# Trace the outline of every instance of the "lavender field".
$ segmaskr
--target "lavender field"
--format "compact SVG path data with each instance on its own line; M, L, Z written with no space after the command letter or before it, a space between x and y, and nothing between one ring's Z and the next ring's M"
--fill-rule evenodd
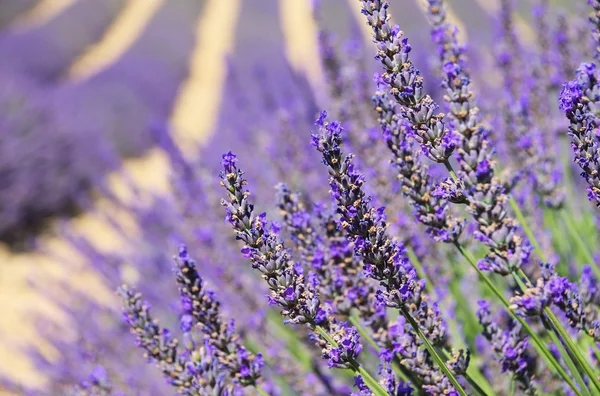
M489 0L7 0L0 7L0 395L600 395L600 70L600 1Z

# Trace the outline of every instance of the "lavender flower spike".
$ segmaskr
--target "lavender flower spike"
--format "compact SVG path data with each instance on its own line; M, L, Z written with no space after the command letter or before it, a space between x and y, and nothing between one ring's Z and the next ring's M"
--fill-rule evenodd
M228 370L233 381L243 386L255 386L264 364L261 354L254 355L248 352L241 342L240 338L235 331L234 322L224 323L220 313L220 305L212 291L206 289L204 282L197 272L195 261L191 259L185 246L181 246L178 255L175 259L175 272L183 307L185 313L181 320L181 327L184 333L189 333L195 323L204 334L207 341L213 346L220 365Z
M444 189L443 185L436 188L431 181L428 166L421 162L418 154L415 150L415 146L410 128L407 122L402 121L396 111L396 104L386 92L378 91L372 98L386 142L394 157L392 161L393 166L397 168L403 194L409 198L414 209L416 219L427 227L427 232L434 240L449 243L458 242L464 228L465 219L455 217L448 213L448 199L456 199L457 202L461 202L461 197L456 194L448 194L449 189Z
M502 330L492 318L489 305L485 300L479 302L479 309L477 313L480 323L483 327L483 335L490 344L496 355L500 363L502 372L508 372L512 374L517 382L520 390L528 395L535 395L536 391L532 376L533 369L530 365L530 358L527 351L528 342L528 338L520 335L520 325L512 323L510 330Z
M223 199L221 203L226 209L226 220L233 226L237 239L242 240L245 244L241 251L246 258L252 263L252 267L260 272L270 288L269 303L283 308L281 315L287 317L286 323L307 324L315 333L314 335L322 349L322 357L328 360L330 367L355 369L359 366L355 361L362 349L356 329L336 322L321 305L318 295L311 284L305 282L303 274L297 271L290 254L279 234L279 226L267 227L266 213L255 215L254 206L248 199L250 192L243 187L248 183L243 177L243 172L236 167L237 158L232 152L223 155L222 163L224 170L221 174L221 185L227 190L227 200ZM317 325L337 343L336 347L317 335Z
M96 366L92 371L86 380L83 381L72 389L67 396L109 396L113 394L113 390L106 370L103 366Z
M150 314L148 304L141 299L141 294L134 292L125 286L119 289L118 294L122 297L124 305L124 320L131 327L131 331L136 337L136 344L145 351L145 355L149 361L156 363L170 385L176 388L181 395L192 396L201 394L228 395L230 394L225 384L226 373L219 367L218 362L213 353L213 348L208 345L199 350L195 349L191 341L186 343L187 348L183 351L180 350L178 340L172 337L169 331L160 327Z
M569 135L572 139L571 144L574 154L574 160L582 170L581 175L588 184L588 199L600 207L600 136L598 131L600 111L600 85L595 63L584 63L578 68L575 79L564 85L560 98L559 106L565 113L570 122Z
M373 40L377 47L377 57L386 71L381 77L389 84L390 92L402 106L401 110L403 117L409 120L413 126L418 140L422 147L424 154L434 161L442 163L447 161L456 148L457 142L455 133L446 126L443 113L437 113L438 107L430 96L423 92L423 79L409 57L411 47L403 33L397 25L390 27L387 1L379 0L362 0L362 12L367 18L369 25L373 27L374 36Z
M313 143L322 154L324 163L329 168L331 194L336 202L342 228L347 232L349 238L354 244L356 254L362 258L366 275L378 281L383 287L378 296L379 302L389 307L399 309L416 331L418 326L424 333L424 337L436 346L446 346L446 325L436 304L430 304L427 296L423 293L424 283L418 280L416 274L405 255L404 248L388 237L384 208L374 209L370 203L370 197L366 196L363 187L365 181L363 176L354 168L353 155L346 155L341 151L342 137L342 129L338 122L325 122L326 112L322 112L315 124L320 127L320 133L313 136ZM424 368L427 373L416 371L425 384L443 386L440 394L457 392L458 385L455 379L447 378L436 368L431 360L427 359L415 363L415 367ZM412 342L405 344L417 346L417 335L411 332ZM434 375L444 381L430 382ZM463 371L458 370L451 374L462 375ZM442 368L444 363L437 362Z
M340 215L342 227L353 237L356 251L363 258L367 274L383 286L386 306L397 308L403 307L413 296L414 291L418 288L416 280L416 272L410 265L401 248L387 237L386 232L383 208L375 209L370 205L370 200L363 191L364 178L354 167L352 155L342 156L341 148L342 140L341 134L342 129L338 121L329 123L325 121L327 113L323 112L316 123L320 128L320 135L313 135L313 143L323 155L323 162L329 167L331 194L338 203L338 211Z

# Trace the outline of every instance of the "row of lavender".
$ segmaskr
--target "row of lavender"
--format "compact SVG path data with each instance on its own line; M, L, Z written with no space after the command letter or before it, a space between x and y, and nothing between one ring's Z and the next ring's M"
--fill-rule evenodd
M8 28L0 34L0 56L3 60L0 70L0 108L3 137L0 141L2 187L0 191L0 239L16 246L29 238L42 227L50 216L72 213L86 206L92 186L99 184L107 172L118 167L122 156L142 155L152 144L150 125L166 123L180 86L187 76L189 60L195 44L195 30L204 2L192 1L165 2L158 10L134 44L112 65L84 81L74 82L64 79L71 64L92 45L99 41L127 3L123 0L99 1L80 0L76 2L42 25L25 30Z
M165 130L155 129L155 137L172 161L174 198L157 197L149 206L135 203L128 207L140 224L141 236L123 234L134 254L100 254L84 238L70 237L111 287L120 284L125 267L133 266L139 277L136 288L120 287L125 322L118 322L116 310L80 296L64 308L71 313L76 341L53 338L64 355L59 363L37 360L52 380L47 394L150 394L222 395L239 393L328 395L349 394L598 394L598 377L598 270L594 248L598 235L594 209L584 198L588 184L590 201L597 197L596 79L594 66L585 65L559 96L563 115L556 110L561 83L575 76L575 64L594 53L578 41L580 19L556 18L543 0L533 14L539 45L527 48L515 31L510 0L502 1L496 71L479 71L475 90L465 49L456 40L456 29L447 21L443 1L428 0L431 35L438 56L436 72L424 75L414 66L412 48L400 29L389 24L387 1L361 1L364 16L372 28L380 72L372 83L369 49L355 43L338 49L327 30L327 18L319 16L321 53L328 84L328 103L317 103L302 77L289 70L272 82L268 73L257 76L264 91L247 90L245 71L230 74L226 112L236 112L233 126L220 128L206 150L199 150L200 159L186 160ZM588 37L598 40L598 4L594 2ZM568 140L575 150L575 164L558 161ZM430 96L426 79L441 79L441 93ZM326 107L342 124L321 113L315 126L311 125L319 107ZM151 365L146 365L132 342L131 332ZM178 250L173 266L168 256L183 241L189 245ZM213 153L220 148L227 152L219 162ZM441 113L436 98L447 102Z

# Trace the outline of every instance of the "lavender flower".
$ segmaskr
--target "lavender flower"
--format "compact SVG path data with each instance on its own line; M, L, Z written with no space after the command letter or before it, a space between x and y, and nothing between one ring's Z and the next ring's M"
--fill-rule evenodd
M292 194L285 185L281 184L278 187L278 203L283 215L284 224L289 231L302 259L303 266L310 274L310 281L323 300L331 303L334 315L338 315L343 319L347 319L352 309L357 309L361 313L361 317L367 322L383 320L381 310L376 310L372 303L375 298L376 286L364 277L360 271L361 264L358 258L354 256L352 244L348 242L333 215L319 205L314 205L313 216L309 215L297 194Z
M193 326L197 325L211 345L213 346L220 365L228 370L233 380L244 386L255 385L264 364L261 354L256 355L250 354L241 343L239 337L235 332L235 322L224 323L221 318L220 311L220 305L212 291L207 290L204 282L197 272L195 261L190 258L186 248L182 245L175 260L176 264L175 272L185 314L181 320L181 326L183 333L189 333Z
M432 184L428 167L419 160L419 155L414 146L413 139L414 134L408 125L399 118L395 111L395 105L385 92L378 91L373 97L375 108L379 115L379 122L385 139L394 156L393 164L398 171L398 178L401 184L403 194L410 198L416 219L427 227L427 233L435 240L450 243L458 242L464 227L464 219L456 218L448 213L447 197L460 202L461 197L452 193L452 183L447 188L442 185L435 188Z
M588 266L584 270L579 285L570 282L567 278L557 275L553 265L542 262L541 267L542 277L538 279L536 285L525 290L523 295L511 298L512 308L519 314L525 316L539 316L544 308L548 306L556 306L563 312L569 325L575 329L583 331L597 342L600 342L600 322L595 304L598 298L596 288L597 280Z
M348 368L356 368L356 359L362 348L355 340L354 331L335 322L321 305L318 295L312 286L304 281L304 276L296 270L289 251L285 246L279 234L279 227L272 225L268 227L265 213L254 215L254 206L249 200L250 192L243 188L247 183L243 176L243 172L236 167L237 158L232 152L223 155L221 178L221 183L227 192L227 200L223 199L222 204L226 209L226 219L233 227L237 239L242 240L245 244L241 251L246 258L252 263L252 267L260 272L270 288L269 303L283 308L282 315L288 318L285 323L300 324L308 324L314 331L318 326L328 332L330 337L341 342L335 346L315 335L316 340L323 349L323 357L327 359L331 367Z
M479 309L477 313L480 323L483 327L483 335L491 345L494 350L499 361L503 372L508 372L512 374L514 379L518 384L520 390L527 394L532 395L536 394L536 390L533 379L533 367L531 367L531 361L527 350L528 346L528 338L520 335L520 326L514 322L510 324L510 330L502 330L499 326L492 318L489 305L486 300L479 301Z
M90 374L88 379L84 380L81 384L73 388L73 389L69 394L69 396L109 396L113 394L113 390L111 385L105 368L101 366L96 366Z
M414 291L417 287L415 270L411 267L400 246L390 240L385 233L384 208L375 209L370 206L369 199L363 191L364 178L355 168L352 162L353 155L344 155L341 151L342 138L341 137L342 129L338 122L329 123L325 121L326 113L324 111L316 122L320 129L320 135L313 135L313 143L323 155L323 162L329 167L331 193L333 198L337 201L342 226L353 238L356 252L365 262L365 270L368 275L381 283L385 290L384 295L386 304L391 307L399 308L405 305L408 300L412 299Z
M448 160L454 151L457 143L454 131L449 129L443 119L445 115L436 112L438 108L431 97L423 92L423 82L419 72L410 60L409 55L412 49L404 35L398 26L391 27L388 22L389 18L388 10L389 4L381 0L371 1L364 0L362 10L369 24L373 29L374 36L373 40L377 46L377 58L386 72L381 77L389 86L390 92L402 106L401 111L403 117L409 120L413 126L416 138L423 148L423 153L428 156L431 160L442 163Z
M504 186L494 175L494 163L487 138L489 132L479 121L477 108L472 101L469 76L459 63L452 63L444 66L448 102L454 103L451 109L452 122L459 133L457 158L462 170L460 177L462 193L467 199L470 213L478 223L478 230L474 236L490 248L490 252L479 264L481 269L507 274L528 261L531 248L518 234L518 224L509 216L505 207L508 198L504 193ZM397 28L392 29L396 34L391 34L387 13L388 4L384 1L363 2L363 10L373 30L374 41L379 47L378 57L386 73L383 80L390 88L401 107L401 113L419 135L418 129L422 127L422 121L410 115L416 111L422 111L418 100L405 100L396 94L402 81L414 82L416 89L410 89L418 94L417 98L423 97L422 82L417 78L418 72L411 63L408 55L410 47L406 39L399 40L402 35ZM446 53L448 47L444 46L441 52ZM448 166L448 157L442 161ZM461 54L458 49L451 54ZM454 186L453 182L448 181L448 186ZM393 70L405 70L400 74ZM420 141L421 145L426 149L427 145ZM451 196L455 195L451 188Z
M561 92L559 106L565 113L570 122L569 135L572 139L571 144L575 156L574 161L582 170L581 175L588 184L588 199L600 207L600 161L598 153L600 152L600 143L597 131L598 125L598 107L597 103L600 99L600 89L595 64L584 63L577 70L577 78L564 85Z
M229 394L225 384L226 372L219 367L217 359L213 354L214 348L208 343L199 350L195 350L195 346L190 338L186 336L189 341L185 343L185 351L180 350L178 340L172 337L168 330L160 327L150 314L148 304L141 300L141 295L124 286L119 291L124 303L124 319L129 325L139 347L143 349L148 360L157 364L164 375L168 383L176 388L178 392L184 395L208 394L225 395Z

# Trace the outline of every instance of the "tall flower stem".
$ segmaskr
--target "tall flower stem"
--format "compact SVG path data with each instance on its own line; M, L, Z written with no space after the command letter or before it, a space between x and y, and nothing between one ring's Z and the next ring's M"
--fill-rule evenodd
M600 278L600 268L596 265L595 260L589 248L577 230L572 218L567 212L561 210L561 216L568 230L572 237L575 241L579 248L580 252L584 255L587 262L591 267L597 277Z
M554 327L550 323L548 319L542 314L541 320L552 340L558 349L560 354L577 382L584 395L590 395L589 391L577 367L573 361L572 356L565 348L563 343L558 335L558 333ZM522 291L528 289L521 277L514 273L513 274L514 279Z
M451 372L430 342L420 328L418 324L411 315L407 308L404 306L400 308L402 314L407 320L411 325L416 333L423 343L425 347L442 371L446 376L460 395L463 396L467 396L467 394L452 372Z
M591 395L583 379L573 362L571 358L564 360L578 384L583 395L587 396ZM565 349L563 343L553 330L550 324L546 318L541 318L544 325L551 337L553 342L559 350L560 354L563 356L568 356L568 353Z
M577 347L568 335L568 334L549 307L545 307L544 313L549 319L558 335L564 339L568 352L574 356L580 365L588 375L598 390L600 391L600 381L596 377L588 362L584 359ZM517 218L521 224L527 236L535 248L540 260L546 261L546 257L525 218L519 206L516 202L513 197L509 197L509 202L514 211ZM452 170L452 165L447 161L445 161L446 168L448 169L452 177L457 180L456 174ZM531 283L526 274L520 268L516 274L529 283ZM509 306L508 301L502 295L502 301L508 309ZM519 322L527 323L523 319L513 314L514 318L518 318ZM474 261L471 257L472 265L480 272ZM533 331L529 328L528 332L533 340ZM568 356L564 356L565 360L568 359ZM540 340L540 345L544 344ZM544 350L548 350L544 345ZM557 366L560 366L557 361Z
M600 381L598 378L597 373L594 372L589 363L581 353L578 347L573 341L558 319L548 306L543 310L553 327L565 343L568 350L573 354L575 359L584 370L598 391L600 392Z
M363 326L359 318L353 313L349 318L349 322L357 329L359 333L376 351L378 353L380 352L380 348L375 341L369 334L367 329ZM404 369L395 361L391 363L392 370L404 381L407 382L415 382L409 378L409 373L406 373Z
M509 308L510 304L506 297L502 294L488 277L478 268L475 259L458 243L454 243L460 253L474 269L480 278L492 292L501 302L512 317L519 322L532 341L535 348L540 355L544 360L548 367L553 367L557 372L576 394L582 396L582 394L577 387L569 375L559 363L548 349L541 339L523 318L517 315Z
M376 396L388 396L387 392L359 363L354 360L351 361L352 370L361 375L366 384ZM332 339L326 331L322 327L315 324L314 327L315 331L319 334L332 346L336 348L339 347L336 341Z
M514 197L509 196L509 203L522 227L525 233L533 245L538 256L542 261L546 261L545 255L541 248L541 247L529 225L524 215Z
M407 256L411 264L418 274L419 278L426 280L425 287L425 291L433 296L435 293L432 283L426 273L420 261L416 255L412 247L408 245L406 247Z
M256 386L255 388L260 395L265 396L270 396L269 393L264 390L259 386Z
M426 280L425 289L431 296L435 295L435 290L433 289L431 281L425 272L421 263L411 246L407 245L406 248L408 257L411 264L415 269L420 278ZM471 376L478 378L480 382L484 382L486 389L491 390L491 387L483 375L476 366L469 365L465 378L471 383L473 380ZM464 302L465 300L464 296L458 288L451 287L450 292L454 295L456 302ZM456 342L459 349L466 348L465 342L458 333L458 331L455 331ZM451 318L447 319L450 327L456 330L458 326L455 319ZM471 320L473 319L476 321L470 323L477 323L477 319L471 316L467 319ZM467 310L470 316L472 312ZM482 395L488 394L485 391Z

